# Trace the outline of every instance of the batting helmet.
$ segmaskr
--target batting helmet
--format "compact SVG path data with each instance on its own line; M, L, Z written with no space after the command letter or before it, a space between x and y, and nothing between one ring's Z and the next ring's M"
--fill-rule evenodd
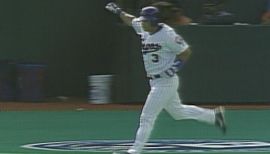
M155 24L159 23L159 12L158 8L151 6L146 7L142 8L142 9L140 13L140 20L143 21L149 21L153 24Z

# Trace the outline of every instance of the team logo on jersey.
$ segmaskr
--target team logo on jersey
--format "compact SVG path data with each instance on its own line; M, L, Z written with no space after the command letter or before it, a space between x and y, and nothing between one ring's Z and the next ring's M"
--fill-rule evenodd
M266 141L259 141L237 140L155 140L147 143L147 144L144 150L145 153L165 153L163 152L172 153L212 153L247 152L270 152L270 142ZM26 148L41 150L60 151L86 152L105 152L120 151L124 151L128 149L132 145L132 141L122 140L91 140L87 141L68 141L58 142L40 143L25 145L21 147Z
M142 43L142 48L143 54L154 52L155 52L161 49L163 47L158 43L148 43L146 44Z
M182 37L178 36L175 37L175 42L181 45L182 45L184 41Z

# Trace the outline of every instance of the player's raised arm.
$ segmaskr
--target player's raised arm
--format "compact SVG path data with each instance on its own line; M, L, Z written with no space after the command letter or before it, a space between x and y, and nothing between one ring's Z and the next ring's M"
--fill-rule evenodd
M109 11L117 15L119 15L122 20L126 25L131 26L132 24L132 20L136 17L132 15L127 13L120 8L116 3L110 2L112 3L108 3L105 8Z

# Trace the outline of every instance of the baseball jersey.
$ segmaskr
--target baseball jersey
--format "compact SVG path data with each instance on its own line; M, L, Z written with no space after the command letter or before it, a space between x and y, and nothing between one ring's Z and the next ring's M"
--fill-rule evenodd
M186 50L189 46L181 36L174 31L174 29L167 25L162 23L160 24L161 28L158 32L155 33L150 35L149 33L143 30L141 21L137 18L136 18L132 20L132 26L135 30L138 35L140 35L141 39L142 46L142 50L144 65L147 75L154 75L159 74L170 68L172 66L177 55L181 53Z

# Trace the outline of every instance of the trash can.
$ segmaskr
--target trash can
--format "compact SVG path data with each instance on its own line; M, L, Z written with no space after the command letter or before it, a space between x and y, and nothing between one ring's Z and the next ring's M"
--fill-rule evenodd
M0 101L14 101L16 98L16 64L12 62L4 61L0 61Z
M89 91L89 97L88 101L89 103L98 104L104 104L111 103L111 90L113 75L92 75L88 77Z
M40 64L18 64L17 67L17 83L18 89L17 100L20 101L29 101L33 102L36 101L43 101L45 97L44 94L44 87L45 73L46 65Z

